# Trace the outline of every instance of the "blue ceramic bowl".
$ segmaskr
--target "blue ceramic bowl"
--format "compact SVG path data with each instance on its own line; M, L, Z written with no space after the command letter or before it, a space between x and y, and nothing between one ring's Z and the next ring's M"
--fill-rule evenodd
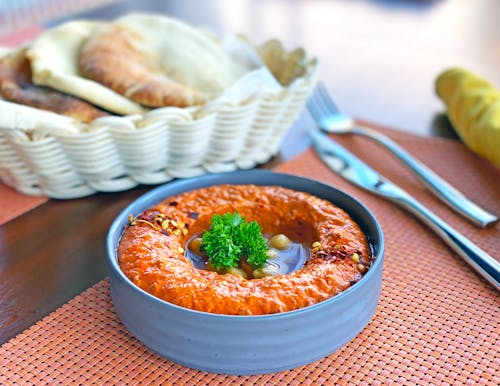
M147 346L165 358L194 369L219 373L238 374L254 374L274 372L293 368L313 362L334 352L353 338L367 325L375 311L380 294L382 275L384 242L380 225L369 210L352 197L330 186L305 178L262 170L252 170L208 175L191 179L179 180L159 187L142 196L122 211L111 226L107 240L108 260L112 298L118 316L129 331ZM117 261L116 251L122 232L130 214L137 215L167 197L199 188L222 184L240 184L277 185L309 193L328 200L347 211L360 226L371 244L375 260L367 274L358 282L340 294L320 303L297 310L283 313L258 316L235 316L206 313L184 308L159 299L140 289L123 274Z

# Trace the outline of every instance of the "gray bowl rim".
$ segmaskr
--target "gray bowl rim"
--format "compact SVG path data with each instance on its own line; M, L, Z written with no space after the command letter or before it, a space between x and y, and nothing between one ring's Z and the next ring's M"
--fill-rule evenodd
M232 320L277 319L294 317L303 313L319 310L333 303L339 302L351 292L356 290L363 283L371 280L371 278L383 263L384 251L384 238L381 226L376 218L370 210L356 198L332 186L313 179L286 173L275 172L270 170L254 169L256 170L243 170L230 172L209 174L201 176L176 180L163 184L140 196L121 211L112 223L107 234L106 243L108 269L114 273L140 295L149 301L152 301L160 307L172 308L179 312L211 318ZM113 242L114 235L119 232L118 244L130 214L137 215L152 206L164 200L172 195L164 192L185 186L212 181L216 183L185 189L181 192L189 191L206 187L233 183L223 181L232 176L246 176L254 178L272 175L276 178L276 183L267 185L283 186L278 179L289 179L332 190L340 196L349 201L367 216L367 222L372 222L375 227L378 240L378 250L368 271L359 281L340 293L330 298L315 304L286 312L260 315L234 315L210 313L191 309L177 305L156 297L140 288L127 277L120 268L116 254L117 246ZM252 184L259 185L258 180L244 183L238 183L239 185ZM349 209L334 203L350 215ZM301 189L289 188L296 190Z

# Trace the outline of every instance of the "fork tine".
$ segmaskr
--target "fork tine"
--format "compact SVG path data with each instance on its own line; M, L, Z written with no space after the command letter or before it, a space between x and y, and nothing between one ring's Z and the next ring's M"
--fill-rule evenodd
M322 99L323 104L326 110L332 113L338 113L339 109L335 104L333 100L328 92L327 88L322 84L320 84L318 89L320 93L320 95Z
M307 102L307 107L312 116L317 123L320 119L321 114L318 110L316 99L317 99L317 93L316 89L315 89L310 97Z
M320 89L321 85L319 84L318 84L313 91L312 95L310 97L307 102L307 106L311 114L316 121L320 121L324 113L321 111L323 110L322 105L322 98L320 94Z
M322 83L318 83L307 103L307 106L312 116L320 128L325 131L330 132L340 133L351 129L354 123L352 119L343 113L335 104L330 96L326 87Z
M328 106L328 102L325 97L328 95L326 90L324 86L319 82L312 94L307 102L307 106L311 114L315 120L318 123L323 121L324 117L330 113Z

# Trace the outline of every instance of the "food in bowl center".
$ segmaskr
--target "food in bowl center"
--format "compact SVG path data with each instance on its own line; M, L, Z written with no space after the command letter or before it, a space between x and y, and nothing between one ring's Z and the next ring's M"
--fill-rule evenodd
M212 313L230 315L261 315L291 311L324 301L345 290L362 278L372 263L370 248L363 232L345 211L330 202L310 194L278 186L234 185L220 185L193 190L170 197L130 220L120 240L117 251L120 268L134 284L156 297L185 308Z

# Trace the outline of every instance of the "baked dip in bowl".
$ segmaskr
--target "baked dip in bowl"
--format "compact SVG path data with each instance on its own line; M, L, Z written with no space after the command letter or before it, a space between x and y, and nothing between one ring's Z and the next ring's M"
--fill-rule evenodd
M178 181L159 187L142 196L125 209L112 224L107 239L108 260L112 297L116 312L129 331L147 346L164 357L191 368L219 373L242 374L266 373L289 369L315 361L335 351L359 333L373 316L380 294L384 248L381 228L372 213L352 197L330 186L305 178L262 170L253 170L210 175Z

